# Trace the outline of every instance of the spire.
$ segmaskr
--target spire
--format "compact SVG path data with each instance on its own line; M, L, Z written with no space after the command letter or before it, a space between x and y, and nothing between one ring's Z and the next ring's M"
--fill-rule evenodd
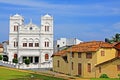
M32 19L30 19L30 24L32 24Z

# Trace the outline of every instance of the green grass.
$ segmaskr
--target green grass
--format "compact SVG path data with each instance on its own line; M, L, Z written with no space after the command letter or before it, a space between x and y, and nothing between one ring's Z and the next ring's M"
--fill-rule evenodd
M63 80L65 79L58 78L47 76L42 75L38 74L31 73L28 71L23 71L15 69L3 67L0 67L0 80Z
M92 80L120 80L119 78L95 78L93 79L89 79Z

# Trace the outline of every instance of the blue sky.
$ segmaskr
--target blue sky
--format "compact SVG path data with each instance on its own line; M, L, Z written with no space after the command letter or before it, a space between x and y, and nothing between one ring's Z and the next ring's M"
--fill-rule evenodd
M31 18L33 22L33 23L39 26L40 26L40 19L41 15L45 15L47 13L53 16L54 18L54 38L55 40L61 38L61 37L72 38L77 38L83 41L100 40L104 40L107 36L107 38L111 38L116 33L120 33L120 0L0 0L0 27L1 25L0 34L0 42L4 41L9 39L9 35L8 37L9 31L9 19L10 15L13 15L17 13L21 15L25 18L25 24L28 24Z

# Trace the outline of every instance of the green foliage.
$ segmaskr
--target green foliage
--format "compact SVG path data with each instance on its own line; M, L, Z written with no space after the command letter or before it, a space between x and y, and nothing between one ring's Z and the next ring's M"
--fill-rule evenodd
M18 63L18 59L17 58L13 58L12 62L14 63Z
M3 58L1 54L0 56L0 60L4 59Z
M112 43L116 42L120 42L120 34L118 33L116 33L113 37L112 35L112 39L105 38L105 42Z
M119 80L120 78L120 74L118 74Z
M30 64L30 60L31 59L27 58L24 60L26 65L29 65Z
M103 74L99 77L102 78L110 78L106 75L108 74Z

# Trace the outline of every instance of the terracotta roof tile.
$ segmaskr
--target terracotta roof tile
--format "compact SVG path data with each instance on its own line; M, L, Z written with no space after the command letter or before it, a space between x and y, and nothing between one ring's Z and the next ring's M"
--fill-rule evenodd
M67 51L66 50L62 50L58 52L57 52L52 55L52 57L55 56L65 56Z
M71 46L73 47L66 49L68 50L62 50L52 55L53 56L62 56L66 55L67 52L72 52L70 51L75 52L92 52L96 51L100 48L113 48L113 45L106 42L100 41L91 41L89 42L83 42L77 45Z
M92 41L88 42L83 42L68 49L66 50L70 52L70 51L75 52L92 52L96 51L100 48L112 48L113 46L113 45L106 42L100 41Z

